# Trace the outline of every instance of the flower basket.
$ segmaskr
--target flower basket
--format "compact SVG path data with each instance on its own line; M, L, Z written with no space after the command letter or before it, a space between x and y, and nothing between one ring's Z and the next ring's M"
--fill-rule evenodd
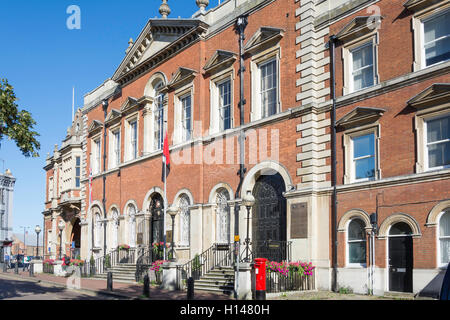
M120 245L118 247L119 252L120 250L127 251L130 249L130 246L125 244Z
M162 283L162 265L169 261L163 260L158 260L154 262L153 262L151 267L150 270L155 272L155 278L157 283L160 284Z

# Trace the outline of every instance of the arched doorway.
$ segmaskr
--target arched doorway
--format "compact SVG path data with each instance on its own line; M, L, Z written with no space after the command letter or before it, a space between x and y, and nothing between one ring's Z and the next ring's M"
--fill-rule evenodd
M80 256L81 242L81 229L80 222L81 222L79 218L76 218L73 223L72 231L71 236L71 243L70 241L71 247L71 254L72 258L77 258Z
M253 192L256 202L252 211L252 249L254 258L260 257L268 259L272 261L283 261L287 259L286 236L286 200L283 195L285 191L285 186L284 181L280 174L278 173L271 175L262 175L257 180Z
M388 253L389 267L389 291L402 292L412 292L413 288L412 278L413 268L413 252L412 229L406 222L398 222L391 227L389 232L388 245L389 249Z
M150 246L154 243L159 243L164 241L164 222L163 218L164 210L164 202L162 197L159 193L155 193L152 197L150 204L150 208L149 209L151 213L150 236Z

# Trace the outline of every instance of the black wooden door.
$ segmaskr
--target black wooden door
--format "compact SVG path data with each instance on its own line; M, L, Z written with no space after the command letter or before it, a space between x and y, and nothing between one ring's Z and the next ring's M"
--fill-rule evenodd
M412 292L413 251L413 244L411 236L401 236L397 237L389 237L389 290L397 292Z
M286 258L286 201L282 194L285 190L284 182L282 178L278 173L274 175L265 175L260 177L257 181L253 192L256 202L253 208L252 221L252 249L254 258L266 258L273 261L281 261Z

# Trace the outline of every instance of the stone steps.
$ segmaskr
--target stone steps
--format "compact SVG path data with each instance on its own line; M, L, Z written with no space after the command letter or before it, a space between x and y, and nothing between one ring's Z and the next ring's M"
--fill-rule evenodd
M107 274L108 272L112 272L113 276L113 281L117 280L120 281L132 282L135 283L136 281L135 282L136 265L134 264L122 264L114 266L108 269L104 273L95 275L95 278L102 279L107 279Z
M234 271L232 267L221 267L214 269L209 272L201 277L200 279L195 281L194 285L194 289L196 290L212 292L220 292L225 294L230 295L234 292Z

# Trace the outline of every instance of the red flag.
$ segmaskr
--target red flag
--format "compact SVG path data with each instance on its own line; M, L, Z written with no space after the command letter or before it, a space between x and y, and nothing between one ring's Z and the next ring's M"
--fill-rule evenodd
M169 174L170 170L170 153L169 149L168 136L167 131L164 139L163 150L163 154L162 173L162 181L165 182L165 180ZM166 174L163 173L166 172Z

